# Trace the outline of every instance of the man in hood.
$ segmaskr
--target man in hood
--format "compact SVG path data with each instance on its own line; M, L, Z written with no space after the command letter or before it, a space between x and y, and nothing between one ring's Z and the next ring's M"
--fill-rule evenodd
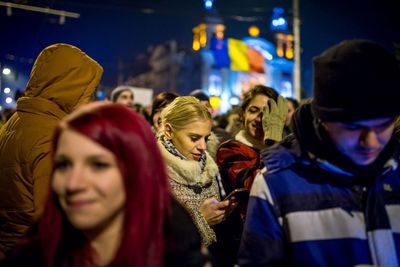
M295 112L293 124L294 135L290 135L279 144L263 152L262 156L266 169L256 177L252 188L239 255L239 263L241 267L250 266L330 266L345 267L362 266L400 266L400 187L399 144L393 134L395 117L400 113L400 69L394 55L375 42L363 40L347 40L328 49L314 60L314 89L312 101L303 105Z
M79 106L90 101L101 78L103 71L101 66L78 48L67 44L55 44L46 48L40 53L35 62L25 92L25 96L20 98L17 102L16 112L0 130L0 259L4 258L6 254L26 232L40 213L49 190L49 184L52 167L50 153L53 131L60 120Z

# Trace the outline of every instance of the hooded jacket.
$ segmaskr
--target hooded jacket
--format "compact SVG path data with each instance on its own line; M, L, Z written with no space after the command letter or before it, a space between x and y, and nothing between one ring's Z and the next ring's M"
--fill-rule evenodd
M323 137L314 121L309 104L305 104L296 111L294 121L294 135L289 136L278 145L272 147L262 153L262 158L268 171L258 175L255 179L250 196L245 226L239 253L239 266L332 266L349 267L363 264L384 267L399 266L400 252L400 188L399 145L394 139L389 143L372 166L360 167L353 164L338 152L330 141Z
M52 166L50 153L52 136L55 128L60 120L80 105L90 101L101 78L103 71L101 66L78 48L67 44L55 44L44 49L35 61L25 93L25 97L20 98L17 102L16 112L0 130L0 253L6 253L28 229L33 223L35 218L40 212L48 193Z

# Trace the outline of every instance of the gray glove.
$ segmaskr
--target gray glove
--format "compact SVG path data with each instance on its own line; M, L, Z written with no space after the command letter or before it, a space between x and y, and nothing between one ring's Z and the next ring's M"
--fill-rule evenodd
M286 101L280 94L278 97L277 104L273 99L269 99L267 105L264 107L263 112L262 123L264 134L264 143L268 143L272 141L274 142L278 142L282 140L283 131L288 110L287 106Z

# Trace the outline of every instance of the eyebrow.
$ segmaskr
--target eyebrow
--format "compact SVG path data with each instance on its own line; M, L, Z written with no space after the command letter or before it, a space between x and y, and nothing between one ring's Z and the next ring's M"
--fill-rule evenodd
M109 160L110 158L106 155L99 154L95 154L93 155L85 156L85 159L90 160ZM54 159L59 160L69 160L72 158L66 154L61 154L57 155L57 153L54 158Z
M254 105L250 105L249 104L248 109L253 108L262 109L258 106Z
M197 137L202 137L203 135L196 133L189 132L188 135L194 136ZM204 137L208 137L212 134L209 134Z

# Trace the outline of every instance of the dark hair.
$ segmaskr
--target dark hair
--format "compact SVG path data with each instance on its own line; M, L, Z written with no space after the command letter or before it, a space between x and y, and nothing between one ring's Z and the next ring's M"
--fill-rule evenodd
M245 93L241 106L239 114L241 118L242 117L246 110L252 99L258 95L264 95L276 101L277 101L279 95L276 91L275 89L262 85L256 85L249 91Z
M296 110L297 109L299 105L299 101L296 99L288 97L284 98L289 102L291 102L293 106L293 108Z
M170 212L170 199L168 191L168 184L163 159L160 153L154 136L147 122L138 114L125 106L114 104L107 104L64 119L56 131L53 140L53 156L57 149L59 138L64 129L69 129L83 135L112 152L116 158L123 178L126 197L123 230L121 243L113 260L109 266L163 266L164 250L164 220ZM85 266L88 262L93 263L92 249L82 233L72 226L62 211L55 193L52 193L46 204L42 218L39 223L39 237L42 243L44 256L47 266L55 266L56 261L64 263L72 259L72 266Z
M152 126L153 124L153 118L156 112L160 111L159 110L164 108L169 104L176 98L180 95L179 94L172 92L162 92L156 96L153 101L152 108L150 116L150 122Z
M191 96L192 96L200 100L201 101L209 101L210 99L208 95L202 90L201 89L197 89L193 91L188 95Z

